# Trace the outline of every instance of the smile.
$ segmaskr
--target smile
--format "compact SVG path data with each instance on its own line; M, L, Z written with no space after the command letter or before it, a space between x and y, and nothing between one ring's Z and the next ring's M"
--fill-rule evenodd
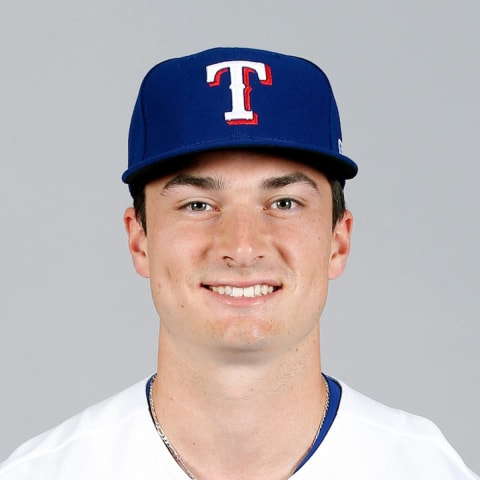
M246 287L245 288L229 286L209 286L208 288L212 291L221 295L225 295L238 298L241 297L253 298L271 294L275 289L273 286L264 284L257 284L257 285Z

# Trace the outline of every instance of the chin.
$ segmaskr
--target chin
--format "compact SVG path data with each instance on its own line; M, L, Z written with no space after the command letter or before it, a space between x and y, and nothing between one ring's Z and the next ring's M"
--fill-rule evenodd
M272 327L265 329L266 325L258 325L246 324L244 320L243 324L230 325L222 332L216 332L215 341L217 349L223 355L232 356L237 362L242 355L246 360L256 358L260 355L269 353L273 349L279 334L279 331L272 331Z

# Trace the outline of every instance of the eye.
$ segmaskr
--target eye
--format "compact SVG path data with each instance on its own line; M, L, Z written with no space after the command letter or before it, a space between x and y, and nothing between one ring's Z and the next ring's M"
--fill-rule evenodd
M272 208L280 210L290 210L295 207L299 205L299 204L296 200L289 198L282 198L277 200L276 200L271 204Z
M189 203L184 207L191 211L196 212L203 212L208 211L213 209L213 207L207 203L206 202L198 201L194 201Z

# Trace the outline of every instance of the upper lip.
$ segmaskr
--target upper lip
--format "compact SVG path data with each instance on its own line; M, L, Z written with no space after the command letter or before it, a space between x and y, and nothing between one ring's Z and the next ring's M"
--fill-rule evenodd
M277 281L268 280L264 279L260 279L258 280L250 280L246 281L232 280L225 280L210 282L202 282L202 286L207 287L213 287L228 286L240 288L244 288L253 287L257 285L264 285L271 286L275 288L281 287L281 283Z

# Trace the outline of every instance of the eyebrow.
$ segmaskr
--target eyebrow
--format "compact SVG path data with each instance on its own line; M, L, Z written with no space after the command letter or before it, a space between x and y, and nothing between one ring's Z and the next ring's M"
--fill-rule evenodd
M301 183L306 184L312 187L318 192L318 187L314 180L307 175L298 172L277 177L268 178L262 182L261 187L267 190L272 190L295 184Z
M165 193L169 190L176 187L187 186L193 186L199 188L203 190L215 190L219 191L224 189L224 185L223 181L217 178L211 177L202 177L185 174L182 173L176 176L167 182L163 188L161 192Z
M166 193L172 188L184 186L193 186L205 190L221 191L225 189L225 185L222 179L211 177L196 176L182 173L169 180L162 189L162 193ZM262 190L273 190L294 184L302 183L310 186L318 192L318 186L311 177L299 172L297 172L276 177L273 177L263 180L260 186Z

